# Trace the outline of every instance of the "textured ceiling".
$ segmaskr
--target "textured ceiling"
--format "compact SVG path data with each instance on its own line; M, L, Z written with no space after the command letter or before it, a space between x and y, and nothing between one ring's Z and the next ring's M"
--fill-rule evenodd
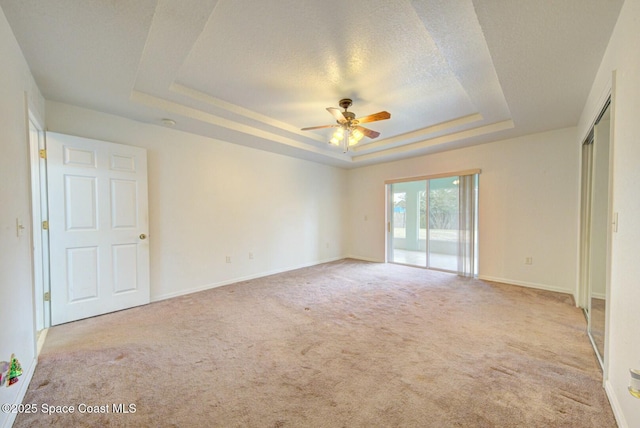
M158 124L166 117L176 121L176 128L216 139L339 166L353 167L576 125L623 0L454 0L365 0L306 2L295 0L145 0L127 1L105 0L0 0L1 5L45 98ZM350 109L360 117L383 110L391 112L391 119L365 125L382 134L376 140L367 139L347 153L327 144L332 130L299 131L304 127L336 123L324 108L336 106L346 96L355 101Z

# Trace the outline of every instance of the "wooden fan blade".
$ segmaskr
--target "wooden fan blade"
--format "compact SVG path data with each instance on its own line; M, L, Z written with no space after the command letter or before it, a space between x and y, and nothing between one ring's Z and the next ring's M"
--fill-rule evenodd
M385 111L382 111L377 113L360 118L357 119L359 124L360 123L365 123L389 119L391 116L389 112Z
M339 108L329 107L325 109L331 114L331 115L335 117L338 122L342 124L342 123L346 122L346 118L344 116L342 112Z
M337 125L326 125L310 127L303 128L300 130L305 131L318 129L329 128L338 127L339 125L335 124Z
M372 139L377 138L380 134L379 132L371 130L372 129L365 128L361 126L356 126L356 129L360 130L364 135Z

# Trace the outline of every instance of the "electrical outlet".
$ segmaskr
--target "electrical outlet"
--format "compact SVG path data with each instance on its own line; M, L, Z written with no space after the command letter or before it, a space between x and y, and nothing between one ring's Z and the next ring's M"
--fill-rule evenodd
M530 265L532 265L533 261L532 257L530 256L525 258L525 264Z
M226 263L231 263L231 258L230 256L226 256Z
M254 259L254 256L252 252L249 252L249 259L252 260Z

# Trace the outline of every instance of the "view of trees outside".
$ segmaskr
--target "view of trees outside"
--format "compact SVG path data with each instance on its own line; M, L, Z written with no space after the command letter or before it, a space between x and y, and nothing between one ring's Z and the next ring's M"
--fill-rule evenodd
M458 198L458 187L451 188L438 188L430 190L428 216L432 239L434 234L438 235L444 238L450 234L453 239L457 239L455 233L458 228L458 211L459 207ZM406 200L407 196L406 192L393 193L393 199L394 207L393 214L394 238L404 238L406 233ZM427 205L426 190L418 192L418 198L420 210L420 234L419 239L426 239L427 219Z
M431 189L429 197L429 228L434 229L449 230L458 228L458 187L454 188L449 188ZM420 193L420 207L421 209L420 228L426 228L426 190Z
M393 193L393 201L394 205L393 214L394 237L399 238L404 238L406 235L406 192L399 192L397 193Z

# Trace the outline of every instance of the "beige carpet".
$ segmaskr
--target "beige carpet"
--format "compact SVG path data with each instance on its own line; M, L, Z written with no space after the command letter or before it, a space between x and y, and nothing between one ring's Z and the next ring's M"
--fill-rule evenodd
M615 427L615 421L601 385L601 373L585 331L585 319L567 295L461 278L454 275L408 267L346 260L253 280L51 328L24 403L74 406L75 414L19 415L14 426L258 427ZM109 407L108 414L79 413L80 404ZM113 404L135 404L135 413L113 413Z

